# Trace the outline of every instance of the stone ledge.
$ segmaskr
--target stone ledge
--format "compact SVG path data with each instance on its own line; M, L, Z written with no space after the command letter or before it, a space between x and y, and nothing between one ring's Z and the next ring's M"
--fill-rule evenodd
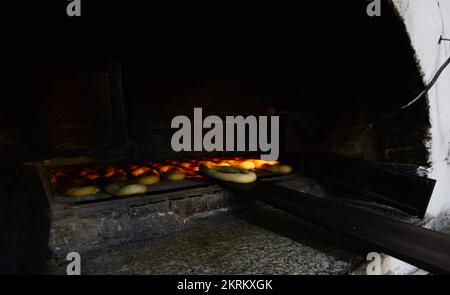
M197 218L202 218L202 214L208 212L210 216L219 213L224 209L228 209L234 205L235 198L229 193L225 191L220 191L215 193L206 193L202 195L170 200L163 200L159 202L130 205L126 205L110 208L106 208L85 212L81 215L76 211L63 217L53 218L50 231L50 248L55 258L64 257L68 253L74 251L81 253L93 250L135 241L146 240L166 235L184 229Z

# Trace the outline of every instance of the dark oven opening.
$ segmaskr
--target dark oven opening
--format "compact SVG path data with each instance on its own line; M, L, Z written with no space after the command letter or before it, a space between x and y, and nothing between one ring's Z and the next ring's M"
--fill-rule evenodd
M27 207L45 206L35 213L42 235L38 238L45 251L46 271L57 273L65 270L64 258L73 250L89 257L100 255L107 260L114 256L125 257L133 244L156 265L139 265L129 273L185 273L226 272L247 273L241 264L212 263L206 254L197 269L191 268L193 261L178 265L180 257L174 254L182 248L198 252L203 246L190 243L191 237L217 246L220 251L227 251L233 246L229 241L235 238L237 247L258 247L270 240L278 245L274 253L299 253L309 246L321 253L316 256L329 265L312 273L347 273L355 270L371 247L437 272L445 268L437 260L413 251L403 251L404 244L412 242L422 243L422 228L431 218L425 214L436 182L426 176L430 163L426 142L430 126L426 99L419 101L405 112L395 112L425 88L404 24L393 9L386 8L384 17L375 26L372 20L349 12L358 9L349 4L346 9L336 7L349 19L333 23L338 34L330 34L328 25L309 15L308 10L299 11L302 17L287 17L277 24L262 25L257 30L243 20L236 26L217 27L214 34L197 30L195 25L151 37L141 34L111 39L107 30L100 39L85 26L77 33L68 25L68 31L83 35L87 45L63 46L71 40L63 38L37 50L31 55L31 68L12 70L16 78L1 84L11 98L0 118L0 144L4 157L4 180L1 186L9 197L4 207L13 208L16 201ZM278 138L277 161L261 160L262 148L250 150L252 133L262 128L244 124L241 132L223 127L213 142L220 148L210 151L194 146L200 131L200 144L213 126L205 127L204 119L209 116L225 123L228 117L279 118L279 132L268 137L273 143ZM257 181L252 184L230 184L212 179L201 172L201 166L237 168L255 173ZM172 123L175 116L183 116L193 123L188 134L193 143L182 151L175 150L172 143L177 128ZM29 201L23 189L30 178L42 188L41 196ZM282 273L282 268L268 269L267 265L248 269L248 273L263 271ZM287 273L303 272L294 262L285 263ZM87 272L98 273L102 264L94 259ZM242 254L260 259L266 249ZM402 242L388 240L399 233L409 237ZM291 250L284 239L291 239L302 246ZM128 273L114 264L110 273ZM153 252L145 252L147 241L152 241ZM333 21L341 14L323 12ZM230 132L234 141L232 149L227 149ZM25 271L42 271L42 264ZM16 258L9 258L10 265L17 265ZM201 108L201 120L194 115ZM19 229L22 221L12 221ZM250 240L240 240L247 232ZM314 270L314 261L306 263ZM222 146L216 142L223 135Z

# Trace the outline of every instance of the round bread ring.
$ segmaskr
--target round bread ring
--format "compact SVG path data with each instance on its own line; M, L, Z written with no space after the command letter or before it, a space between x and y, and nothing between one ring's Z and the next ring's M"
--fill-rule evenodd
M63 179L59 181L58 182L58 190L63 196L65 193L65 192L72 188L89 186L90 185L87 179L83 178L72 178L70 179Z
M158 183L160 180L160 176L157 174L150 174L152 175L143 176L139 178L138 178L137 182L140 184L146 185L150 185Z
M170 172L163 174L163 177L168 180L173 181L180 181L185 179L186 177L186 173L180 172Z
M288 165L275 166L269 165L267 165L263 167L263 169L269 172L275 173L278 174L288 174L293 172L293 170L292 166Z
M250 170L255 169L256 167L255 163L253 161L249 160L246 160L244 161L240 163L239 162L239 167L243 169Z
M120 196L126 196L138 194L142 194L147 192L147 187L143 184L129 184L122 187L117 191L117 195Z
M210 177L221 180L229 182L240 183L250 183L256 181L257 177L255 173L247 170L238 168L222 166L218 166L210 168L204 165L200 165L200 172Z
M96 194L100 192L100 188L97 186L91 185L87 185L89 186L77 186L70 188L65 191L63 195L67 197L82 197Z
M113 195L117 195L118 190L126 184L124 183L109 183L105 188L105 190L108 194Z
M137 184L117 183L110 183L112 184L108 184L105 188L105 191L110 194L116 196L127 196L137 194L142 194L147 192L147 187L143 184Z

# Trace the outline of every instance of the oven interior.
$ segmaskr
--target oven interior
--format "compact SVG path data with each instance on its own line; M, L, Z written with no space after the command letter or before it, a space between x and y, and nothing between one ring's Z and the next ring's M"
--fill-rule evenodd
M1 116L1 146L6 162L26 163L38 171L50 208L50 243L54 256L62 255L72 247L91 248L153 238L164 233L167 229L151 230L167 221L164 217L154 217L154 212L173 211L183 220L196 214L224 208L238 202L235 197L198 174L198 164L203 161L234 166L251 160L258 175L264 181L288 182L297 177L312 179L340 198L359 199L393 207L419 218L424 218L434 182L426 177L428 154L426 142L430 125L426 100L420 101L407 110L385 121L377 120L401 107L424 88L411 45L402 22L392 8L385 10L383 19L376 20L365 17L356 4L331 5L326 12L311 4L306 9L299 6L277 21L270 21L279 12L252 13L251 22L247 11L232 22L210 16L199 18L176 15L178 26L154 26L161 18L119 26L113 22L100 29L93 20L77 24L68 21L64 26L65 34L57 38L49 32L28 56L8 61L1 86L8 98ZM280 163L293 165L295 173L282 176L263 171L257 166L258 152L174 152L170 144L174 131L170 124L174 116L183 115L192 118L194 108L203 108L203 116L280 116ZM104 187L110 177L124 175L130 180L152 170L161 175L172 169L185 172L189 177L180 183L163 180L146 193L125 198L112 196L103 190L91 196L76 198L64 198L61 187L72 180L79 179ZM88 231L100 220L107 225L93 234ZM135 228L124 233L116 228ZM151 215L155 222L145 221ZM321 22L326 17L332 22Z

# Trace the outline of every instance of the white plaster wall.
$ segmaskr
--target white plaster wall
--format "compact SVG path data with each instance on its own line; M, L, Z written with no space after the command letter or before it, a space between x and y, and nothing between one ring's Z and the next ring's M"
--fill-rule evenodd
M426 85L430 81L439 68L450 56L450 42L437 43L441 35L450 39L450 0L391 0L403 19L417 57ZM427 143L430 154L431 167L429 176L437 181L427 213L433 216L437 216L446 211L450 211L450 162L449 158L450 134L450 64L429 93L429 100L431 127L431 140ZM382 274L410 274L415 272L417 268L393 257L386 255L382 255Z
M403 19L415 51L424 76L425 84L429 82L442 64L450 57L450 42L437 43L441 35L450 39L450 0L392 0L400 15ZM427 143L430 151L430 161L432 165L430 171L430 177L437 180L437 182L427 213L435 217L445 211L450 210L450 165L447 159L449 155L450 131L450 64L429 93L430 118L431 122L431 141Z

